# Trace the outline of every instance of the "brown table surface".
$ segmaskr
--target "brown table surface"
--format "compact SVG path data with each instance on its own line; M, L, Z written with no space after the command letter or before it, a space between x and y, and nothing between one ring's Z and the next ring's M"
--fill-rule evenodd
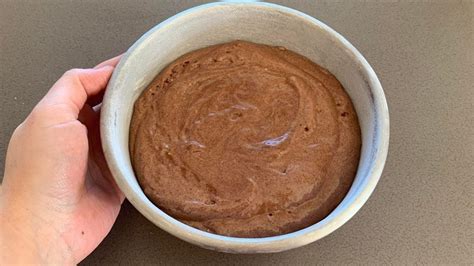
M321 20L342 34L360 50L378 73L388 100L391 122L391 137L388 159L379 185L368 202L352 220L329 236L317 242L295 250L276 254L244 255L223 254L199 248L171 236L149 222L126 201L112 231L94 253L84 260L83 264L248 264L258 265L292 264L410 264L414 263L435 264L474 264L473 192L474 162L474 46L473 33L474 1L461 1L389 3L342 1L309 1L281 1L281 3L303 11ZM0 152L2 173L7 145L11 133L59 76L67 69L75 67L88 67L124 51L140 36L152 26L180 11L198 4L199 1L129 1L125 0L79 1L0 0L0 109L1 117Z

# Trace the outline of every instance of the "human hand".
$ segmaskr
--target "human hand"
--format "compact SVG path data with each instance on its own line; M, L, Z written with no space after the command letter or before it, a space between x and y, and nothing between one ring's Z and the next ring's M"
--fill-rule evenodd
M53 86L20 126L14 132L8 147L3 184L0 194L0 264L8 263L73 264L78 263L94 250L109 232L118 214L124 197L114 182L106 165L100 142L99 131L99 112L93 107L101 101L101 97L116 64L120 61L120 56L101 63L92 69L76 69L66 72Z

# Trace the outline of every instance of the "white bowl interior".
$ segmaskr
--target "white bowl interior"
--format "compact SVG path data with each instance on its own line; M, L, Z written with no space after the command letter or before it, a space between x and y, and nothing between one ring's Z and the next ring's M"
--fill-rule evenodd
M116 69L107 90L103 105L101 127L104 149L111 170L119 186L133 205L144 215L158 226L182 239L207 248L230 252L275 252L301 246L323 237L335 230L352 217L365 202L374 189L383 168L388 146L388 111L381 86L373 70L355 48L342 37L322 23L300 12L276 5L261 3L215 3L197 7L179 14L153 28L131 47ZM351 189L339 206L324 220L312 226L296 232L280 236L256 239L226 237L207 233L193 228L179 222L158 209L144 194L135 177L129 156L128 135L134 102L157 74L168 64L185 53L204 47L237 39L272 45L284 46L303 55L332 72L342 84L353 101L359 120L362 132L362 146L360 163L357 175Z

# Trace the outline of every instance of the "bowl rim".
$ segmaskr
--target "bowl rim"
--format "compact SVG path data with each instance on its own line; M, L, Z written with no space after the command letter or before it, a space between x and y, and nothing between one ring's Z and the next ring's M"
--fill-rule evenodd
M341 35L322 22L298 10L275 4L260 2L217 2L200 5L183 11L156 25L139 38L126 52L115 69L106 89L101 110L100 132L104 154L108 165L114 179L120 189L135 208L149 220L162 229L175 236L188 242L210 249L228 252L241 253L258 253L277 252L291 249L311 243L328 235L347 222L362 207L374 190L380 178L387 156L389 140L389 118L388 107L382 87L375 72L367 61L358 50ZM276 236L260 238L244 238L224 236L202 231L187 225L161 211L158 207L142 201L134 190L130 188L121 170L121 166L115 155L119 151L111 137L114 136L114 130L109 126L115 110L110 103L110 96L126 63L133 53L137 49L156 31L183 17L201 12L213 8L231 5L244 5L267 9L298 17L321 28L337 43L346 48L353 60L357 62L363 75L366 79L371 94L375 120L373 144L371 158L374 158L368 167L368 174L367 181L357 193L354 200L344 209L336 215L331 216L332 213L322 220L315 224L294 232Z

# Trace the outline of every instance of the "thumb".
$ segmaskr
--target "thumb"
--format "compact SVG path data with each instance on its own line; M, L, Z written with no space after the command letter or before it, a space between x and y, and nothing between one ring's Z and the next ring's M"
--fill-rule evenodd
M47 110L47 113L55 114L43 120L44 124L42 126L48 127L73 121L77 119L80 111L84 106L88 98L97 94L104 90L113 71L114 67L107 65L97 69L73 69L66 72L53 86L42 100L38 104L34 109Z

